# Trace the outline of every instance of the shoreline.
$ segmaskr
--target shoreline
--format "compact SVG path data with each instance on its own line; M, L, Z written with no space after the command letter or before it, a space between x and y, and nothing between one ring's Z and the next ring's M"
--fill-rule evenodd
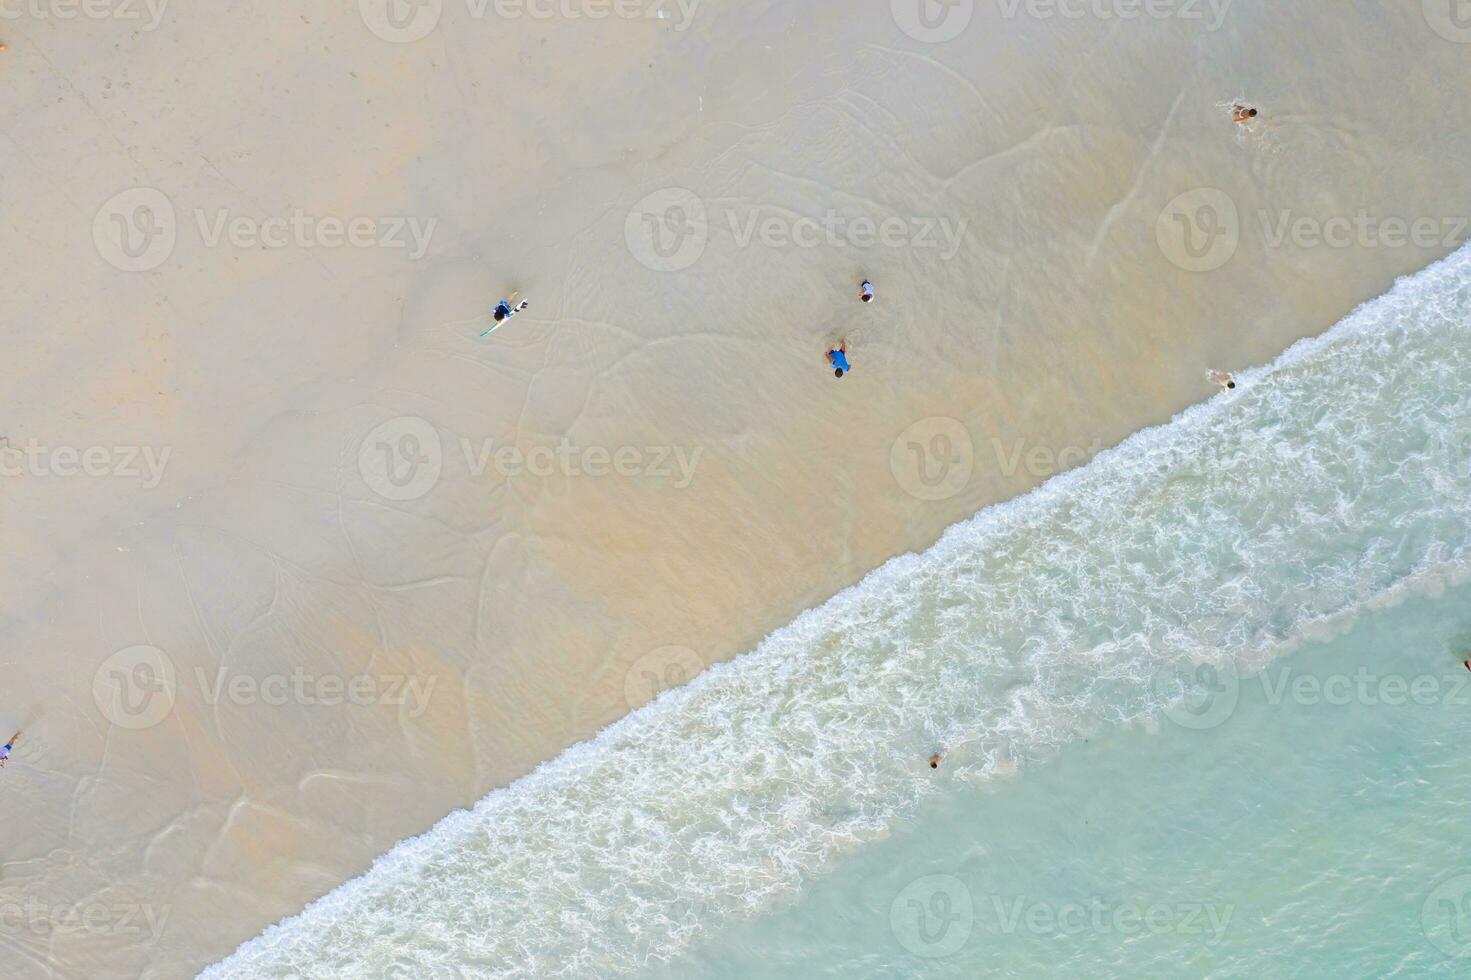
M11 444L172 448L158 485L50 474L9 479L12 536L0 625L11 640L9 718L28 731L7 768L0 814L16 832L0 900L58 905L95 896L169 913L156 944L120 931L62 941L26 969L184 975L364 870L375 857L624 716L657 691L742 652L899 554L926 549L949 527L1205 397L1205 369L1265 362L1444 254L1444 249L1266 243L1249 220L1262 209L1326 222L1370 206L1401 217L1468 213L1456 167L1471 145L1465 126L1423 131L1385 92L1385 72L1462 119L1466 50L1434 36L1409 0L1385 11L1373 37L1340 13L1235 9L1212 45L1174 24L988 23L979 11L963 42L916 42L879 7L869 15L706 5L678 35L650 23L532 24L498 65L450 21L418 46L387 46L355 20L252 15L225 27L192 10L80 71L100 40L20 30L7 51L17 115L30 160L76 160L56 178L21 160L16 183L39 189L17 212L51 236L23 248L7 415ZM242 250L194 241L186 219L171 257L154 272L125 274L97 260L91 210L133 183L159 185L183 216L199 205L265 219L283 212L438 217L425 259L411 265L394 251ZM1244 222L1232 255L1216 268L1192 273L1157 237L1171 201L1202 187L1225 193ZM707 235L694 262L637 246L641 200L681 187L705 210ZM174 677L160 717L101 711L97 678L148 676L162 662ZM1246 81L1267 91L1262 139L1244 142L1213 105ZM429 430L442 442L435 477L425 488L384 479L377 452L422 451ZM232 80L265 63L307 103L276 120ZM797 231L839 214L849 246L773 244L764 228ZM482 311L514 287L533 305L482 343ZM561 444L607 454L607 475L560 470L553 450ZM339 685L275 705L264 699L297 669ZM1357 72L1324 79L1295 67L1339 54L1352 27ZM965 479L920 471L920 462L969 441ZM822 368L822 345L847 336L854 373L838 383ZM899 230L902 248L851 244L857 218ZM525 461L552 449L551 473L503 472L494 452L509 446ZM955 249L906 237L962 227ZM876 284L871 308L853 295L862 276ZM213 686L222 669L250 689Z
M1333 393L1372 352L1378 333L1408 311L1410 325L1383 338L1412 357L1451 332L1433 325L1424 296L1446 299L1446 281L1465 285L1471 248L1366 303L1323 334L1298 341L1268 364L1243 371L1241 390L1191 406L1169 421L1134 434L1096 461L952 526L925 552L900 555L766 637L760 645L628 716L377 859L372 869L250 941L207 973L212 977L314 973L300 950L324 950L361 970L382 962L386 943L403 950L401 966L420 969L445 938L415 949L432 924L459 923L462 934L447 946L493 957L497 975L540 975L539 965L586 957L605 966L636 954L619 942L631 934L664 936L657 957L684 953L674 912L710 896L750 896L752 886L774 903L899 829L918 807L956 782L978 784L1028 768L1061 746L1120 729L1213 728L1231 714L1234 698L1207 720L1161 693L1158 681L1182 669L1169 641L1186 622L1203 624L1184 661L1210 664L1243 680L1302 646L1350 633L1362 615L1467 582L1471 571L1463 536L1454 553L1391 569L1358 552L1401 520L1427 531L1454 510L1429 494L1338 511L1345 484L1372 484L1405 464L1447 475L1445 455L1429 449L1411 463L1381 464L1373 474L1329 475L1309 464L1319 483L1287 525L1292 548L1272 536L1283 524L1240 528L1243 483L1266 487L1275 501L1297 487L1252 451L1265 429L1296 423L1284 446L1338 460L1357 447L1349 436L1315 438L1314 425L1327 412L1340 428L1385 422L1384 409L1434 418L1455 398L1423 404L1456 369L1443 364L1433 381L1389 371L1363 392L1370 409L1331 416ZM1072 611L1012 674L997 665L1015 652L996 640L1045 613L1052 599L1031 592L1039 584L1088 607L1100 623ZM613 878L656 828L661 834L627 885L639 918L615 930L588 910L607 911L591 883ZM1098 640L1123 634L1133 642L1101 644L1115 656L1104 688L1127 694L1075 712L1072 698L1095 701L1063 684L1068 665L1092 675ZM987 609L979 594L946 593L941 583L965 580L991 598L1006 628L973 634L924 604ZM1183 548L1191 567L1211 564L1195 551L1232 530L1246 533L1223 545L1233 567L1190 579L1172 554ZM1202 494L1203 520L1191 509L1174 512L1162 535L1139 517L1177 504L1181 486ZM946 758L943 783L920 777L923 754L896 759L893 747L931 745ZM1320 597L1298 604L1235 588L1242 580L1288 584ZM1146 567L1171 614L1151 625L1150 603L1128 595ZM1148 638L1120 629L1113 604L1133 607ZM1116 548L1136 556L1110 583L1107 569ZM1217 480L1202 479L1193 464L1200 455L1220 462ZM726 927L748 903L702 916ZM1318 533L1326 522L1357 538L1352 544ZM530 925L555 921L558 901L570 910L549 934ZM1060 548L1072 546L1066 565L1084 568L1069 575L1055 560ZM464 923L501 924L481 939ZM1260 566L1275 561L1293 566L1276 578ZM932 711L959 740L934 731ZM865 774L845 792L843 774ZM678 841L702 850L692 861ZM1432 423L1429 442L1446 433ZM1198 608L1175 607L1194 595Z

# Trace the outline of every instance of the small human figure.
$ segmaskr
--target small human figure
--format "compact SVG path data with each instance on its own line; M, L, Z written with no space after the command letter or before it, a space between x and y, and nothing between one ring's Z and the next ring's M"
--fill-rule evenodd
M859 297L863 303L871 303L874 297L874 290L871 282L865 279L861 284Z
M523 299L518 305L515 301L520 291L513 291L509 298L501 300L497 305L493 313L494 320L498 323L508 319L529 306L529 301Z
M846 357L846 341L842 340L837 348L829 349L825 355L835 369L834 374L836 378L842 378L846 372L851 370Z
M3 768L15 743L21 735L22 731L17 731L11 737L0 749L0 768Z
M512 317L529 306L529 300L522 300L518 305L515 301L520 291L513 291L508 298L499 301L493 311L493 323L479 335L483 337L492 332Z
M1463 666L1469 671L1471 671L1471 659L1463 661Z
M931 769L934 770L939 768L941 757L938 753L931 755L928 761Z
M1239 103L1233 103L1232 107L1233 117L1233 121L1243 125L1258 116L1258 110L1254 107L1249 107Z
M1223 391L1236 389L1236 383L1233 375L1229 372L1217 370L1212 370L1209 374L1210 380L1219 386Z

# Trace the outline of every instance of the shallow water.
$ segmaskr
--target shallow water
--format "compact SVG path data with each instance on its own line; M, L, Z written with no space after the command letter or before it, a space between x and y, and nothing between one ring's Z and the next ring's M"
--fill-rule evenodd
M1471 792L1471 768L1464 759L1471 730L1471 675L1457 662L1471 653L1471 589L1463 585L1435 598L1419 597L1363 616L1347 635L1307 647L1223 688L1208 728L1122 729L1065 750L1050 764L984 788L951 784L885 841L856 852L830 876L811 883L797 900L734 929L650 977L709 978L781 976L872 977L1096 977L1464 976L1471 943L1466 897L1471 891L1471 859L1464 842L1463 802Z
M1253 700L1257 671L1350 662L1460 680L1452 643L1471 543L1471 388L1471 252L1461 251L1241 380L1240 390L1192 409L1024 497L954 527L928 552L899 558L771 636L753 653L715 668L381 858L374 868L243 947L206 976L358 975L603 976L632 973L687 954L713 977L792 969L785 961L853 976L1073 973L1087 964L1118 975L1249 974L1302 923L1301 951L1330 939L1348 962L1398 965L1431 955L1390 912L1435 886L1425 868L1458 866L1447 835L1454 812L1435 773L1455 757L1457 709L1396 713L1374 706L1264 706ZM1423 851L1406 877L1403 856L1344 871L1343 856L1409 821ZM1171 928L1116 941L1122 928L1093 926L1135 903ZM1009 909L1075 923L1080 902L1089 926L1058 936L1009 924ZM968 893L972 936L942 959L926 955L947 943ZM1195 942L1183 921L1192 929L1217 921L1214 943ZM947 756L939 778L922 761L937 749ZM1367 920L1353 910L1371 898L1387 904ZM936 924L905 919L916 907Z

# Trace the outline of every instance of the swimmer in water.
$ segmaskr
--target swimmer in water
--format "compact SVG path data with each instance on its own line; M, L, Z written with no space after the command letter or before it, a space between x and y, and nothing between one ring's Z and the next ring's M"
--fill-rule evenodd
M938 769L940 763L941 757L938 753L933 755L928 759L931 770Z
M1233 390L1236 388L1236 383L1232 374L1229 372L1213 370L1208 374L1211 381L1221 387L1222 391Z
M1240 103L1233 103L1232 108L1234 122L1244 125L1258 116L1258 109L1246 106Z
M15 743L23 732L17 731L11 737L0 749L0 767L4 766Z

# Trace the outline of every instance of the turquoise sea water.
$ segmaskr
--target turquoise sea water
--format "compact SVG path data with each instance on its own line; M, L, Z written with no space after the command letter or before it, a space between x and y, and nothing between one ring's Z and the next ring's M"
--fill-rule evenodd
M1464 976L1471 952L1471 855L1455 841L1471 783L1465 736L1471 676L1458 662L1471 654L1471 251L1460 252L1362 308L1328 333L1239 378L1240 388L1143 433L1031 494L956 526L924 554L902 556L766 639L755 652L715 668L378 860L373 869L247 944L205 976L743 977L748 976ZM936 749L946 756L938 774L923 762Z
M1235 703L1210 729L1119 730L1071 747L1021 778L944 791L886 840L859 851L788 904L736 927L649 977L671 978L834 977L1383 977L1466 976L1471 958L1471 862L1465 815L1471 795L1471 675L1457 661L1471 655L1471 587L1461 586L1436 598L1420 597L1366 615L1343 637L1306 647L1218 694Z

